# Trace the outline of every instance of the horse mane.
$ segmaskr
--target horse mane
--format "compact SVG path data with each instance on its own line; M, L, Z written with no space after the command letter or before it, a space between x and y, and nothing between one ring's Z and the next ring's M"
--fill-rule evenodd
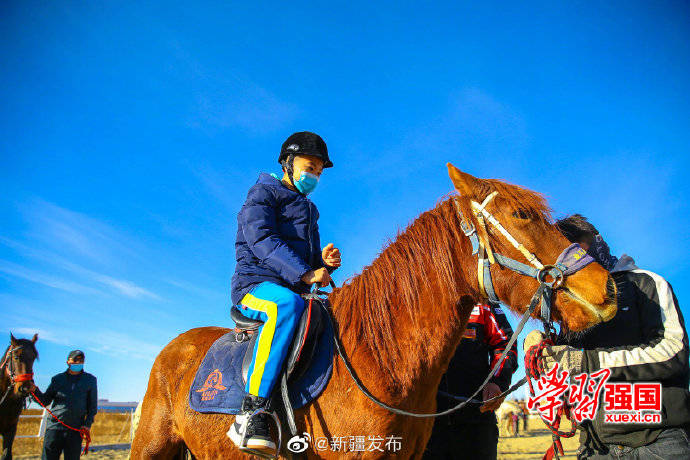
M475 260L468 257L471 251L468 239L462 231L456 205L461 209L466 219L470 218L476 226L476 219L471 211L470 198L481 201L491 192L499 191L495 201L501 206L509 206L513 211L529 213L533 221L543 225L553 225L550 209L543 195L525 188L494 179L478 180L479 186L474 197L464 197L454 194L445 197L432 209L421 214L392 240L388 241L375 260L333 292L331 299L338 316L347 325L341 329L343 337L347 336L351 340L365 342L369 348L376 351L372 356L377 366L394 372L395 364L402 356L405 341L394 335L395 323L409 319L417 327L423 310L437 308L437 305L422 305L419 293L429 289L431 281L435 282L435 297L439 302L445 298L456 304L462 296L476 292L475 284L469 285L463 274L463 265ZM457 309L453 309L451 321L463 321L467 318L459 318Z
M372 354L380 367L391 368L401 355L400 341L394 335L395 323L410 319L417 324L422 309L433 309L435 305L421 305L419 295L430 286L427 274L435 274L437 283L446 291L438 294L456 298L467 291L468 286L459 286L458 281L461 264L458 260L457 253L465 237L460 228L457 214L450 199L445 198L432 209L421 214L392 240L388 240L378 257L359 274L352 277L333 293L332 302L340 318L344 318L348 326L342 330L347 336L364 341L377 353Z

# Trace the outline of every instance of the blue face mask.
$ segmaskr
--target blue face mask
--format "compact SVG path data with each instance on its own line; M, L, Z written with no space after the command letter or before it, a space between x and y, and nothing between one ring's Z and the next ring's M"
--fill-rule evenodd
M69 369L74 372L81 372L83 369L84 364L68 364Z
M311 173L305 172L301 172L299 180L293 182L298 191L306 195L314 191L317 186L319 181L319 177Z

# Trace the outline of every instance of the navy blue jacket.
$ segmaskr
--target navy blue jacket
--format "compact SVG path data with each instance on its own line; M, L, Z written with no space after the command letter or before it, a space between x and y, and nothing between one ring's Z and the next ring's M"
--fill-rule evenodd
M36 393L42 403L49 407L52 402L51 410L57 417L65 423L76 428L84 427L91 427L97 411L97 380L95 376L86 372L73 375L66 371L53 377L50 384L44 393L37 389ZM47 429L68 430L52 418L48 418Z
M301 277L309 271L325 266L321 256L320 240L317 221L319 216L316 206L305 196L288 188L279 179L262 172L254 186L250 188L245 202L238 214L238 228L235 246L236 254L236 266L232 281L231 297L233 304L238 304L247 292L259 283L267 281L281 285L301 294L309 291L309 286L301 281Z

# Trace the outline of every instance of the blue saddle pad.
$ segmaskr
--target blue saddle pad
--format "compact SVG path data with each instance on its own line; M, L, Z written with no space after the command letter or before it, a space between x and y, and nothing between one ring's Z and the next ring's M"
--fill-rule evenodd
M217 413L236 414L240 412L242 400L246 394L242 377L242 362L250 341L239 343L235 341L235 333L231 331L217 339L209 349L200 365L189 392L189 405L193 410L204 413ZM327 384L332 373L334 350L332 328L329 321L325 320L323 330L318 340L319 342L309 368L299 380L289 383L288 389L293 409L300 408L319 396Z

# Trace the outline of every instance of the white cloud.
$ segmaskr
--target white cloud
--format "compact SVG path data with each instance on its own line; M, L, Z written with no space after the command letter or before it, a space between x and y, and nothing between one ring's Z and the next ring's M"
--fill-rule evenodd
M42 270L31 269L9 262L0 260L0 272L47 286L76 294L106 294L106 292L90 286L97 283L120 295L136 299L147 298L155 300L161 300L160 296L130 280L124 279L86 268L72 261L76 257L82 256L83 262L102 265L115 265L123 258L140 262L141 252L135 254L133 250L138 244L104 223L90 217L38 199L30 207L27 213L32 230L31 234L32 240L31 244L26 244L4 237L0 237L0 242L21 254L43 262L44 266ZM79 282L65 280L61 277L44 272L56 269L78 276Z
M39 333L39 342L37 346L40 352L40 341L45 341L68 347L74 347L115 357L121 357L125 356L134 359L152 361L163 348L163 344L145 341L135 335L110 331L89 330L88 332L82 332L79 328L67 329L52 325L48 328L42 327L29 327L18 322L18 325L8 328L17 336L24 336L31 337L34 333Z
M59 253L74 256L75 254L83 256L100 263L106 263L118 257L125 257L137 260L141 259L141 249L137 243L103 222L83 214L59 206L43 200L34 200L25 210L30 228L29 235Z
M124 355L134 358L153 361L155 357L162 349L163 345L142 340L137 336L130 334L125 334L112 331L96 331L87 338L87 343L86 348L101 353L114 356L120 356Z
M46 341L58 344L60 345L69 346L70 342L66 338L66 336L58 336L48 330L42 328L22 327L18 327L10 329L11 331L16 337L21 336L31 337L37 333L39 341Z
M0 272L46 286L75 294L103 294L99 290L71 281L66 280L39 272L5 260L0 260Z
M156 294L131 282L114 278L104 275L99 275L95 274L94 279L112 288L121 294L135 299L142 298L150 298L156 300L162 299Z

